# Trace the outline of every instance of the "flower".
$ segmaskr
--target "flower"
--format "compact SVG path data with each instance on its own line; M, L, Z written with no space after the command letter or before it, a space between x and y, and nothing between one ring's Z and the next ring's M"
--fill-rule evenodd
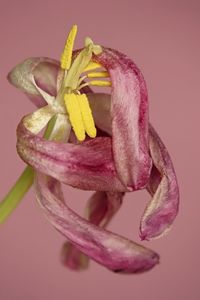
M23 118L17 127L17 150L21 158L35 170L35 185L36 197L46 216L53 226L67 238L68 242L64 245L62 253L62 261L72 269L84 268L87 264L87 257L91 257L97 262L116 272L135 273L148 270L158 263L160 257L155 252L109 231L105 227L120 207L125 193L146 188L152 197L141 219L140 230L140 238L148 240L159 237L169 230L178 212L179 194L177 180L171 160L166 148L153 127L149 124L148 111L147 91L144 79L139 69L127 56L115 50L94 44L90 38L86 38L84 48L73 52L73 47L78 27L74 25L69 33L60 62L47 58L34 58L28 59L18 65L9 73L8 78L13 85L25 92L39 109ZM61 182L76 188L95 191L87 206L87 215L85 219L79 216L66 205L61 188ZM30 186L34 177L29 166L14 188L3 201L0 206L0 214L8 215ZM94 93L89 86L111 87L111 94L103 93ZM19 189L23 186L23 190L16 200L13 200ZM42 138L41 133L44 128L47 128Z

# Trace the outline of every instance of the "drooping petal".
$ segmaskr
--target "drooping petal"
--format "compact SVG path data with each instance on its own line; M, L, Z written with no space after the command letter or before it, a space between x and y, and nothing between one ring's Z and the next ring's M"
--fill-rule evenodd
M19 154L23 160L37 170L53 177L64 183L81 189L107 191L117 191L122 192L127 191L126 187L121 183L117 175L113 161L111 145L111 137L99 137L81 144L60 143L53 141L47 141L41 137L33 134L26 129L22 120L19 125L17 131L18 140L17 143L17 149Z
M160 138L151 125L150 127L150 153L153 160L154 167L147 187L153 198L147 206L143 216L141 222L140 230L142 239L150 239L158 237L162 235L169 230L178 212L179 200L179 192L178 185L175 173L171 159L167 150Z
M140 71L134 63L125 55L117 51L103 47L103 53L94 57L95 60L108 70L112 82L111 101L112 134L113 149L115 164L121 181L131 189L142 189L147 183L151 169L151 160L148 149L148 106L146 85L143 77Z
M58 75L60 71L59 67L59 63L55 60L49 58L45 58L41 57L42 58L30 58L17 65L14 69L12 69L8 75L8 79L11 84L18 88L25 93L26 93L33 103L38 107L44 106L45 104L44 97L39 90L40 89L50 96L56 97L57 93L57 81Z
M154 252L131 241L94 225L79 216L66 205L65 205L61 195L61 190L59 193L60 183L54 179L41 174L37 173L36 180L36 195L39 203L48 219L59 232L60 232L81 251L109 269L118 272L135 273L147 271L158 263L158 255Z
M118 193L112 192L114 193L104 192L95 192L89 200L86 207L86 219L90 221L91 223L104 228L111 220L122 204L122 200L124 193ZM66 242L63 246L61 254L61 258L64 265L65 265L71 269L76 270L85 270L88 266L88 260L89 258L85 255L72 244L70 242Z

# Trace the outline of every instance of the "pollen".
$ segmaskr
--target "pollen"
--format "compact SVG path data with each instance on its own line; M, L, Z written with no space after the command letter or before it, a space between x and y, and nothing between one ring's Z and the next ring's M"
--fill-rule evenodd
M96 130L94 121L87 97L84 93L79 95L71 93L72 94L65 94L64 98L66 109L69 115L69 119L73 129L76 136L79 141L83 141L85 138L85 133L92 138L96 137Z
M82 117L82 115L78 99L78 95L76 95L72 93L73 94L65 94L64 98L66 109L69 115L69 119L73 129L76 136L79 141L83 141L85 138L85 129Z
M92 138L96 137L96 130L94 120L92 114L92 112L90 108L87 96L84 94L80 94L82 95L77 95L78 99L79 99L79 103L81 111L82 118L85 130L89 137L90 136Z
M64 48L63 53L62 52L60 63L61 61L61 68L65 70L68 70L70 68L72 59L72 55L74 43L76 37L77 31L77 25L73 25L68 35Z

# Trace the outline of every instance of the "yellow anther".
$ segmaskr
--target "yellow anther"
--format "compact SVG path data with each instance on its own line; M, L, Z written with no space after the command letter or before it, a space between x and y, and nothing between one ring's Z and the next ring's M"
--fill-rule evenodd
M90 78L108 78L109 77L109 73L105 71L101 72L92 72L87 74L87 77Z
M88 82L90 86L91 85L94 86L107 87L111 86L111 81L105 81L101 80L103 81L98 80L94 81L96 80Z
M79 102L82 118L85 130L88 135L92 138L96 137L96 130L94 121L91 110L89 104L87 96L84 94L80 94L82 95L77 95L77 97Z
M102 65L98 63L94 62L90 62L87 66L83 71L84 72L85 72L99 68L102 68Z
M68 35L63 52L61 56L61 68L67 70L70 68L71 64L73 48L75 39L77 32L77 25L73 25Z
M79 141L83 141L85 138L85 130L83 122L82 117L81 111L77 95L73 94L65 94L64 99L67 111L69 115L69 119L76 136Z

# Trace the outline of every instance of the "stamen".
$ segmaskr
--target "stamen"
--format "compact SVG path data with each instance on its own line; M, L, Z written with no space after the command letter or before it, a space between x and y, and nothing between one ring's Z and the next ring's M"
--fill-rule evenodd
M89 85L95 86L106 87L110 87L111 85L111 81L103 81L97 80L95 81L96 80L88 82Z
M108 78L109 77L109 73L105 71L101 71L103 72L92 72L87 74L87 77L90 78Z
M83 71L84 72L85 72L99 68L102 68L102 65L98 63L94 62L90 62L87 66Z
M82 76L84 77L80 77L77 85L79 87L83 81L88 77L86 76Z
M85 82L87 83L84 83L78 86L77 91L79 91L83 88L87 86L89 86L89 82Z
M65 70L68 70L70 68L71 64L73 48L75 39L77 32L77 25L73 25L71 29L67 38L63 52L61 56L61 68Z
M94 121L92 114L92 112L90 108L88 99L86 95L84 94L80 94L82 95L77 95L78 100L79 102L82 118L86 133L92 138L96 138L96 132L97 134Z
M69 119L76 136L79 141L83 141L85 138L85 130L83 122L82 117L81 111L77 95L73 94L65 94L64 99L67 111L69 115Z

